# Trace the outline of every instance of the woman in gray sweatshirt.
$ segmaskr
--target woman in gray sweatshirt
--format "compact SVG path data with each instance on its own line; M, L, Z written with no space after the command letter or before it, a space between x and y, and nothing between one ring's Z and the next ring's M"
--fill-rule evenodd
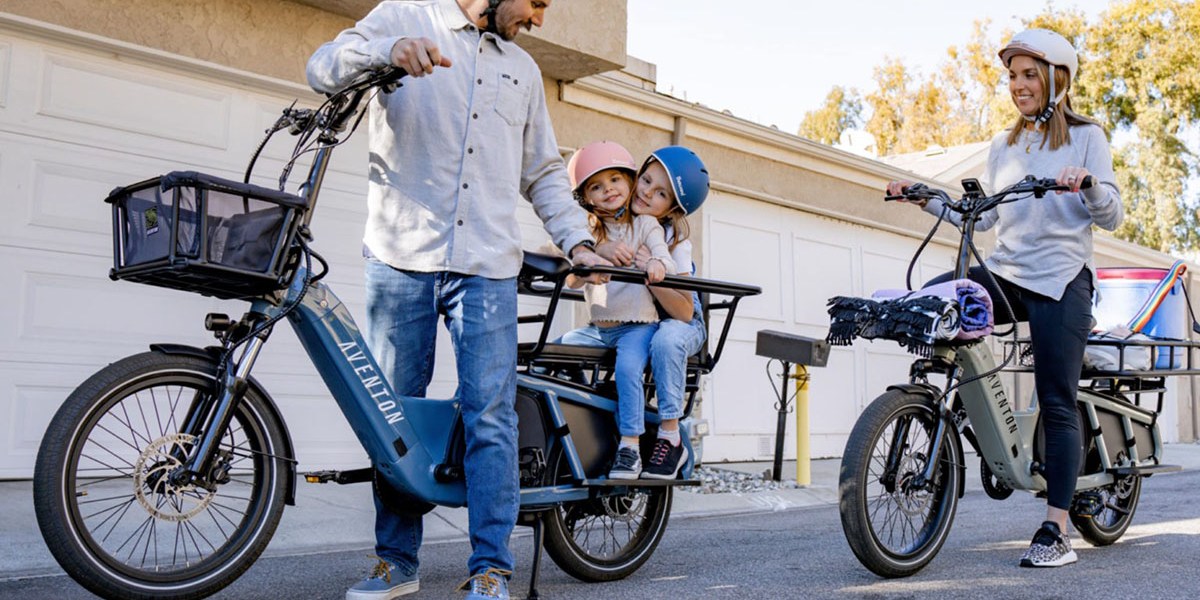
M1095 285L1092 225L1113 231L1123 219L1123 207L1115 181L1109 144L1102 128L1094 121L1072 112L1068 92L1079 65L1071 43L1053 31L1032 29L1017 34L998 54L1008 70L1011 99L1021 115L1013 127L993 138L982 183L989 193L1014 184L1027 175L1055 179L1071 191L1004 205L982 216L977 231L997 226L996 248L985 262L1000 289L993 285L982 267L973 267L968 277L986 286L994 298L1003 292L1017 320L1029 322L1035 365L1035 384L1045 436L1044 477L1047 484L1047 515L1019 564L1028 567L1056 567L1078 560L1065 531L1081 459L1081 432L1075 401L1086 340L1092 326L1091 299ZM942 201L935 199L920 205L930 214L941 215ZM896 195L913 182L892 181L886 193ZM996 324L1010 320L1001 302L997 302ZM934 279L930 284L950 280L950 273ZM1094 184L1081 190L1085 178L1090 175Z

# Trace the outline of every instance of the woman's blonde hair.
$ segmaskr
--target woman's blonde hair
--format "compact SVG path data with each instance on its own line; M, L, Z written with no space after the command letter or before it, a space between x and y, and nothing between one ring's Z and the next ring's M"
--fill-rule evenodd
M1099 125L1095 120L1075 113L1071 106L1069 90L1071 80L1069 71L1064 68L1055 68L1055 89L1066 90L1061 101L1051 117L1041 129L1044 134L1039 148L1044 149L1048 141L1052 151L1070 143L1070 127L1074 125L1090 124ZM1048 63L1040 59L1034 58L1038 76L1043 92L1042 104L1039 108L1039 113L1047 108L1051 99L1048 92L1050 88ZM1010 130L1007 139L1007 145L1012 146L1017 143L1027 125L1032 122L1019 113L1016 122Z

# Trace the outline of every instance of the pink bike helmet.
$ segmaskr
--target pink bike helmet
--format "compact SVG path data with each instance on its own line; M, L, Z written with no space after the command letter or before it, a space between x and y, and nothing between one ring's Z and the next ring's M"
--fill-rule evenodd
M594 174L607 169L618 169L628 172L631 177L636 176L637 166L630 152L619 144L609 141L598 141L586 145L575 152L570 159L567 166L571 187L578 194L583 183Z

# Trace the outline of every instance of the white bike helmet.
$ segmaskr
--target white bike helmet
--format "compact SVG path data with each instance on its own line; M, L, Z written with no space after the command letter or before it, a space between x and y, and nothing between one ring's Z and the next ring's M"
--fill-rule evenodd
M1074 80L1078 67L1078 58L1075 50L1068 40L1056 32L1043 29L1029 29L1014 35L1006 46L999 51L999 56L1006 67L1010 65L1012 57L1018 55L1027 55L1045 62L1049 65L1049 98L1054 99L1047 104L1047 108L1034 119L1039 123L1044 123L1050 119L1055 109L1068 92L1065 88L1056 94L1054 73L1056 67L1065 68L1068 73L1068 81Z

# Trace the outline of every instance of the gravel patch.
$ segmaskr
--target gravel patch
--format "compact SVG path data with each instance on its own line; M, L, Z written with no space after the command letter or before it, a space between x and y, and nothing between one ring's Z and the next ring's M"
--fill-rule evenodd
M770 478L771 473L769 469L763 474L752 474L710 466L700 466L693 471L693 477L701 480L701 486L681 486L680 491L702 494L733 493L747 493L786 489L796 489L801 488L794 479L786 479L777 482Z

